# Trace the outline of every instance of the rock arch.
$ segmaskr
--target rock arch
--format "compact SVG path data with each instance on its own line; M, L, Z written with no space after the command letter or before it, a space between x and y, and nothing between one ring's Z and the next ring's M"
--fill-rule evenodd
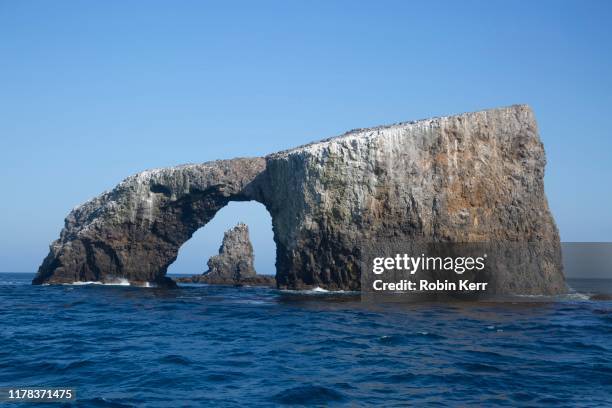
M190 238L194 232L211 220L217 212L230 201L247 201L255 198L255 181L265 168L265 160L261 158L240 158L235 159L146 171L127 178L112 190L101 195L74 209L67 217L60 238L51 245L50 251L33 283L65 283L79 281L101 281L118 278L125 278L133 282L152 282L162 285L172 284L164 275L168 267L176 259L180 246Z
M50 252L39 269L33 283L58 283L121 277L134 282L143 281L170 284L165 277L166 268L176 257L180 246L230 201L255 200L265 205L271 215L276 246L276 276L279 287L300 288L318 285L328 289L360 289L362 247L382 237L429 242L537 242L543 244L529 254L530 262L519 271L509 267L500 268L500 275L492 284L494 293L555 294L566 290L561 263L559 235L546 200L543 181L545 157L533 113L525 104L510 107L349 132L341 136L260 158L243 158L145 171L126 179L115 188L74 209L68 216L59 239L51 244ZM510 257L503 260L508 267L517 261Z

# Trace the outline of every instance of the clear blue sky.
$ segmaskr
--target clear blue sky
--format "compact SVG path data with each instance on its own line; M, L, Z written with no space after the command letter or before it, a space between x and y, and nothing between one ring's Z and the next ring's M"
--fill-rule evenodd
M307 1L249 2L217 1L0 1L0 271L35 271L62 227L64 218L71 208L109 188L127 176L143 169L239 156L261 155L362 127L526 102L535 109L548 158L545 182L550 204L564 241L612 241L612 159L612 2L600 1ZM269 215L257 204L234 203L187 244L172 272L201 273L207 258L217 250L224 229L242 219L251 225L260 272L272 272L273 254Z

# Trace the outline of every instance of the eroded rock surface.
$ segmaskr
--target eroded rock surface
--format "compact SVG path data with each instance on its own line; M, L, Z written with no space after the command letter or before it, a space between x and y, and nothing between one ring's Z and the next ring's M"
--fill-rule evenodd
M130 177L113 190L73 210L69 215L64 229L40 268L34 283L100 280L114 275L136 281L164 282L167 267L176 257L179 246L230 200L256 200L264 204L271 214L277 251L277 279L279 287L297 289L317 286L328 289L359 289L363 246L387 237L428 242L485 242L540 243L537 250L526 253L527 260L518 270L511 257L492 282L495 293L552 294L565 292L558 232L547 205L543 183L545 157L533 113L525 104L510 107L353 131L341 136L260 158L230 160L149 171Z
M51 244L50 252L39 269L33 283L69 283L77 281L111 281L117 278L124 278L134 282L150 282L160 285L172 285L171 281L164 276L167 268L176 258L180 246L190 238L195 231L210 221L217 211L231 201L248 201L254 179L265 169L265 159L261 158L227 160L146 171L127 178L115 188L75 208L67 217L59 239Z
M209 269L204 273L207 277L214 278L230 279L237 282L243 279L255 276L253 248L250 240L248 226L244 223L240 223L233 228L225 232L223 240L218 254L210 258L207 263Z

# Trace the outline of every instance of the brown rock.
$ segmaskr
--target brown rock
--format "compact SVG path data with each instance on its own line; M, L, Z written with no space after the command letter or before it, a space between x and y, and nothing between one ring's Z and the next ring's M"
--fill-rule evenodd
M296 289L317 286L328 289L360 289L361 256L369 243L390 235L405 241L444 242L484 242L539 243L537 251L525 250L526 262L518 266L516 256L499 259L500 267L492 285L495 293L520 294L558 294L566 291L562 270L558 231L548 208L543 183L545 157L533 113L526 105L517 106L354 131L341 136L260 158L236 159L147 171L128 178L114 189L74 209L69 215L59 239L54 242L33 283L58 283L121 277L133 281L164 282L167 267L175 260L180 246L230 201L256 200L264 204L271 214L277 251L277 279L279 287Z

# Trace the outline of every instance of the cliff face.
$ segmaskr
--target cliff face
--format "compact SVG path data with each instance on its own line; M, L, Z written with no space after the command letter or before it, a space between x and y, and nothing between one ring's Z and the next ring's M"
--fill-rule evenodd
M531 269L513 275L511 271L495 280L494 293L559 293L565 290L561 264L558 232L547 205L543 183L545 156L533 113L526 105L349 132L342 136L268 156L262 199L272 214L277 246L277 281L281 287L299 287L313 285L334 289L359 289L361 255L370 243L393 237L406 241L439 242L538 242L537 253L532 255ZM516 263L523 250L509 254L508 264Z
M496 293L550 294L563 292L565 288L560 259L559 236L546 202L543 185L545 158L532 111L523 105L349 132L345 135L256 159L240 159L146 172L127 179L114 190L77 208L69 215L59 240L52 244L50 253L39 270L35 283L103 279L107 276L119 276L132 280L163 281L167 266L175 259L178 247L230 200L256 200L262 202L271 214L277 251L277 282L280 287L295 288L318 286L330 289L359 289L364 247L387 237L426 242L535 242L543 244L530 257L529 267L514 274L510 267L493 281Z

